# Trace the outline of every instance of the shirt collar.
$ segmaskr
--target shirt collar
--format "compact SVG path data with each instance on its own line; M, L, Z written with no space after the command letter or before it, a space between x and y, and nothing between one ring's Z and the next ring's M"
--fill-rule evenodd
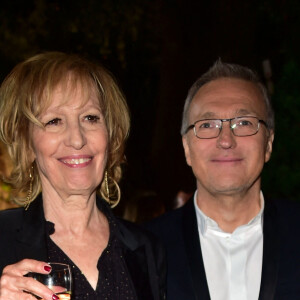
M195 208L198 226L198 228L201 234L204 235L206 234L208 227L212 228L217 231L224 233L224 232L218 225L215 221L204 214L197 204L197 189L194 194L194 200L193 198ZM252 219L247 224L239 226L235 231L241 228L246 228L244 229L250 228L256 225L260 225L262 229L263 221L264 201L264 197L262 191L260 191L260 196L261 208L258 214Z

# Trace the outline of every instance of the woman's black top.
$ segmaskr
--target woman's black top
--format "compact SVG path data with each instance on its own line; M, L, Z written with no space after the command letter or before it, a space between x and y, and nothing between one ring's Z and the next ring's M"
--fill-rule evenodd
M47 220L46 225L47 227L46 234L48 258L49 262L56 262L68 264L71 266L73 283L71 300L94 300L98 299L105 300L137 300L137 298L133 284L123 256L124 246L118 238L118 233L116 227L116 225L109 215L105 214L105 209L103 212L108 219L110 231L110 235L107 247L102 253L98 261L97 267L99 271L99 275L96 290L94 290L78 267L71 260L52 240L49 236L55 232L55 225ZM89 255L87 248L86 255Z
M137 299L146 300L161 300L165 299L166 273L166 266L165 251L162 245L153 235L132 223L117 219L112 213L108 205L104 200L97 198L97 207L104 213L108 220L112 219L116 226L110 225L110 242L107 250L112 249L114 254L110 255L104 251L99 262L99 282L97 292L93 292L93 297L89 295L89 299L99 299L101 293L105 293L103 281L108 282L113 284L112 292L117 294L112 296L108 293L106 298L110 297L113 300L130 298L126 295L127 283L122 279L127 277L130 282L128 286L129 292L135 294ZM22 208L0 211L0 275L6 266L16 263L24 259L32 259L42 261L57 260L61 257L62 261L65 263L67 258L63 255L55 254L56 249L54 244L54 254L47 248L52 248L49 236L53 230L53 225L48 226L47 231L43 207L42 195L39 195L26 211ZM81 296L76 296L77 290L83 290L83 294L89 293L90 287L76 287L79 285L84 285L84 280L80 279L80 273L74 275L76 289L74 293L78 300ZM117 249L123 253L122 258L118 253ZM112 241L114 236L116 236L116 243ZM89 250L87 246L86 255L89 255ZM120 285L123 292L119 293ZM111 272L106 270L111 268ZM102 209L103 205L106 210Z

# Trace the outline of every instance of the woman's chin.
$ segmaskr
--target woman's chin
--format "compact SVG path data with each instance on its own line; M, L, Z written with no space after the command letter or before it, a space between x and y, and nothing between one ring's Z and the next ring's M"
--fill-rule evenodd
M61 187L61 192L63 192L65 194L72 195L76 195L89 196L93 193L94 193L98 185L85 184L82 182L78 183L69 183L67 184L63 187Z

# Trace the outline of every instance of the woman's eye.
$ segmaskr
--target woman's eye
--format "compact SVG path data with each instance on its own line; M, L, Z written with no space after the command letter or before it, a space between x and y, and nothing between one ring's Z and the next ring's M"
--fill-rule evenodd
M57 118L55 118L49 121L50 122L45 123L45 126L52 125L56 126L57 125L61 122L61 119Z
M88 122L95 123L99 121L97 120L101 119L97 116L93 115L89 115L85 117L85 120L90 121Z

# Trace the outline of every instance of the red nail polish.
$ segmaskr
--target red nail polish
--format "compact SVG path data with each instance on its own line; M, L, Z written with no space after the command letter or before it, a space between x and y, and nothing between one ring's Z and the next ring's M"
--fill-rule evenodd
M59 300L59 297L57 295L53 294L52 299L55 300Z
M52 271L51 270L51 267L49 266L44 266L44 270L48 272Z

